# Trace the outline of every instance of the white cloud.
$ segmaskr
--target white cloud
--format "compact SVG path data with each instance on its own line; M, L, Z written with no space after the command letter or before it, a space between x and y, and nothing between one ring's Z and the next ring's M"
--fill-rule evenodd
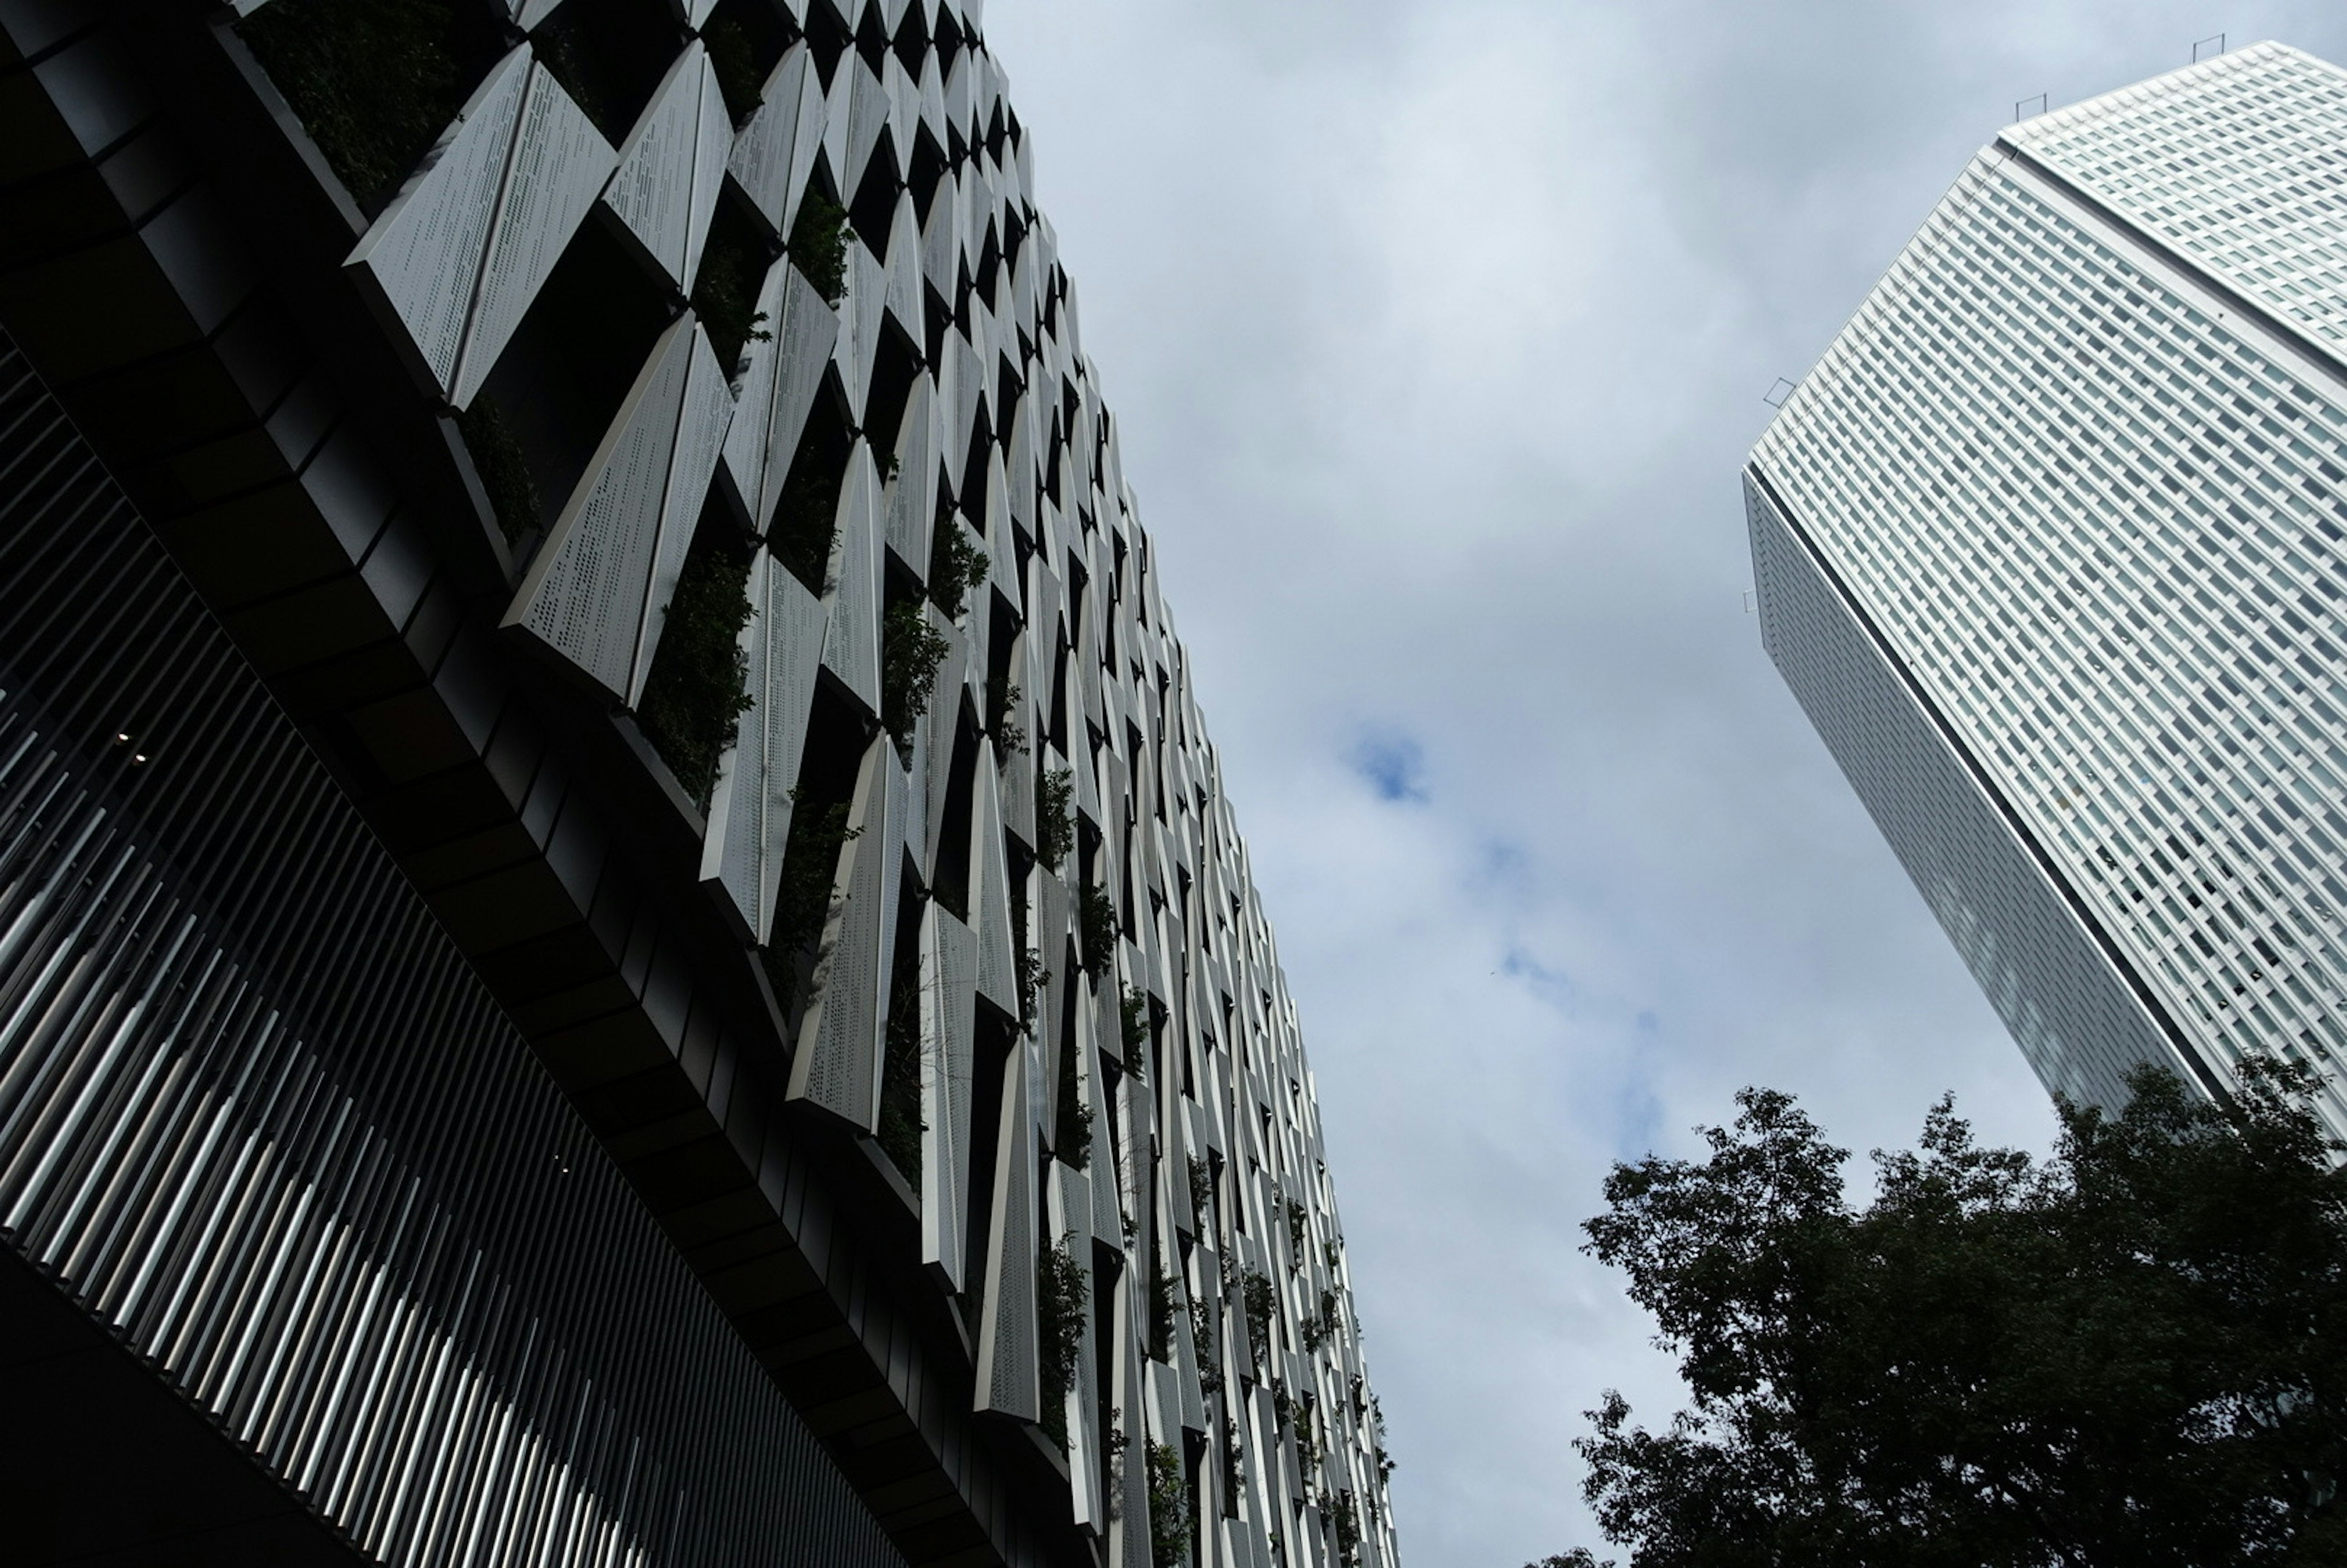
M2044 1096L1757 646L1737 477L1771 377L1807 367L2015 97L2050 88L2057 104L2166 69L2220 26L2347 58L2347 23L2321 5L1781 3L1679 0L1610 7L1491 0L1173 4L1164 0L993 0L988 29L1036 143L1039 193L1081 292L1085 343L1099 365L1307 1030L1378 1384L1400 1460L1396 1505L1409 1568L1505 1568L1595 1537L1578 1497L1580 1412L1614 1385L1655 1421L1676 1403L1671 1371L1613 1278L1576 1252L1609 1162L1655 1147L1683 1153L1747 1081L1787 1088L1853 1148L1910 1142L1930 1101L1952 1088L1987 1137L2043 1146L2053 1122ZM1384 799L1362 769L1368 743L1425 798Z

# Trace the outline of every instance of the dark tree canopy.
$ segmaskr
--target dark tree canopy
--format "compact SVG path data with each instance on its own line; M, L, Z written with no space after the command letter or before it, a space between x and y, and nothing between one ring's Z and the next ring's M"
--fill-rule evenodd
M1979 1146L1946 1100L1929 1114L1918 1152L1877 1153L1880 1194L1861 1211L1844 1195L1845 1158L1787 1095L1747 1089L1734 1129L1708 1129L1709 1159L1618 1164L1607 1182L1608 1212L1586 1224L1591 1254L1628 1272L1631 1296L1654 1313L1694 1399L1664 1432L1634 1426L1621 1396L1608 1392L1579 1449L1591 1468L1584 1489L1610 1541L1631 1549L1632 1568L2186 1568L2347 1563L2347 1511L2337 1496L2347 1461L2347 1176L2306 1100L2311 1073L2253 1062L2243 1092L2223 1107L2203 1102L2166 1072L2140 1071L2122 1115L2063 1105L2061 1139L2051 1159ZM1595 1565L1581 1551L1550 1563Z

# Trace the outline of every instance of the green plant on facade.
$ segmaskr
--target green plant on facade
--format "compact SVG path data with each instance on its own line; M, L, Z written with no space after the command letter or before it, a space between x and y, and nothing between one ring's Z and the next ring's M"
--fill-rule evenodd
M811 437L803 441L786 477L768 529L768 545L775 559L818 599L825 595L831 549L835 531L839 498L838 476L823 463Z
M986 686L986 732L994 741L998 762L1027 750L1026 730L1009 717L1023 695L1020 685L1008 681L1007 676L993 675L989 677Z
M1307 1409L1303 1419L1296 1422L1296 1434L1299 1468L1303 1485L1308 1489L1316 1482L1324 1461L1324 1450L1317 1431L1317 1421Z
M1301 1325L1303 1346L1307 1352L1317 1352L1337 1331L1340 1324L1340 1306L1337 1293L1331 1288L1324 1288L1320 1294L1317 1311Z
M1073 846L1075 833L1072 807L1075 777L1071 769L1045 769L1037 782L1037 858L1047 869L1057 870Z
M849 233L846 210L813 185L809 187L803 199L785 248L794 263L831 306L837 307L844 300Z
M1120 1006L1120 1024L1125 1068L1137 1080L1146 1078L1150 1033L1149 1002L1145 993L1135 988L1125 988Z
M1037 1302L1042 1428L1064 1450L1068 1445L1065 1399L1072 1387L1087 1324L1085 1273L1074 1252L1075 1239L1072 1232L1055 1244L1040 1250L1038 1257Z
M1350 1492L1335 1493L1332 1503L1324 1502L1324 1516L1329 1520L1331 1534L1337 1546L1338 1561L1345 1568L1357 1568L1361 1561L1361 1530L1356 1500Z
M746 589L749 569L747 557L724 544L698 539L688 555L664 617L662 630L637 716L641 731L697 808L705 810L720 755L734 742L740 714L753 705L747 688L748 663L737 640L753 611Z
M968 605L969 596L988 582L991 569L989 555L972 542L967 529L950 519L940 520L936 530L928 580L929 597L949 620L958 624Z
M1294 1198L1288 1198L1284 1204L1291 1256L1300 1262L1305 1254L1308 1219L1307 1212L1303 1204Z
M1035 1031L1041 992L1047 975L1047 968L1041 952L1038 948L1027 948L1020 950L1015 957L1020 1020L1023 1033L1032 1036Z
M1079 890L1077 903L1077 926L1082 950L1082 966L1085 973L1096 981L1109 974L1113 965L1117 923L1113 907L1105 889L1097 883L1085 882Z
M1201 1235L1207 1234L1210 1205L1213 1194L1211 1166L1206 1159L1193 1155L1187 1160L1187 1181L1192 1210Z
M743 231L722 222L714 227L704 249L691 301L717 360L730 376L738 372L744 349L751 341L772 341L765 313L755 308L765 271L763 258Z
M915 728L929 709L938 668L950 651L950 641L925 618L919 600L904 600L890 608L884 616L881 657L881 721L890 733L901 759L909 766Z
M829 911L841 850L863 831L847 825L850 808L844 801L819 811L804 803L794 809L780 877L774 921L763 960L778 1004L787 1016L797 1004L799 957L820 942Z
M277 0L236 25L239 33L353 198L368 210L391 195L456 117L463 94L451 38L457 13L446 0Z
M712 16L701 30L711 66L715 72L730 118L738 128L761 103L764 87L750 34L737 18L721 13Z
M541 500L522 451L494 397L484 392L477 394L469 407L456 415L456 424L503 537L511 545L539 527L542 520Z
M1146 1448L1153 1568L1179 1568L1188 1558L1194 1523L1190 1494L1181 1456L1174 1447L1151 1440Z
M1241 1298L1250 1332L1250 1362L1258 1373L1264 1370L1273 1349L1272 1334L1277 1301L1276 1288L1271 1279L1260 1270L1247 1268L1243 1271L1241 1281Z
M1079 1097L1063 1100L1056 1146L1060 1158L1077 1170L1088 1169L1094 1139L1095 1112Z
M921 1115L921 1053L919 1015L920 994L917 969L901 968L894 978L885 1042L879 1110L876 1142L917 1194L922 1177L923 1135L928 1127Z
M1202 1293L1192 1297L1190 1304L1190 1327L1203 1392L1210 1397L1221 1393L1225 1386L1214 1341L1215 1312L1205 1296Z

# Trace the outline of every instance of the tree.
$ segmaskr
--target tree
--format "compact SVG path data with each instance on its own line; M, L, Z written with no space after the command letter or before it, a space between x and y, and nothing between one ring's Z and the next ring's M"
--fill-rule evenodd
M1631 1568L2219 1568L2347 1563L2347 1511L2338 1495L2347 1460L2347 1175L2307 1100L2318 1080L2304 1069L2251 1061L2236 1097L2210 1105L2159 1070L2138 1070L2121 1115L2062 1104L2062 1135L2051 1159L1980 1146L1944 1098L1926 1119L1919 1151L1876 1154L1879 1194L1861 1210L1845 1195L1841 1151L1782 1092L1745 1090L1734 1129L1705 1129L1710 1158L1616 1165L1585 1251L1627 1272L1631 1296L1656 1316L1661 1347L1676 1352L1693 1404L1660 1433L1632 1425L1624 1399L1608 1390L1578 1449L1590 1467L1583 1488L1609 1540L1631 1549Z

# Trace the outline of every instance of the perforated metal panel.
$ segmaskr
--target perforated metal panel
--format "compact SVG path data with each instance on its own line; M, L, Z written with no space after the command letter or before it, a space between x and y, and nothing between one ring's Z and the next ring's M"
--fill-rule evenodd
M974 1030L975 939L966 926L932 901L925 909L920 938L923 1148L921 1225L923 1260L948 1288L958 1294L964 1287L968 1204L967 1167L969 1149Z
M697 37L679 55L628 137L601 198L677 289L685 290L693 280L734 139L717 78L703 45Z
M1013 1051L1004 1075L977 1361L976 1409L1036 1421L1040 1416L1036 1305L1037 1248L1037 1157L1031 1132L1032 1102L1023 1051Z

